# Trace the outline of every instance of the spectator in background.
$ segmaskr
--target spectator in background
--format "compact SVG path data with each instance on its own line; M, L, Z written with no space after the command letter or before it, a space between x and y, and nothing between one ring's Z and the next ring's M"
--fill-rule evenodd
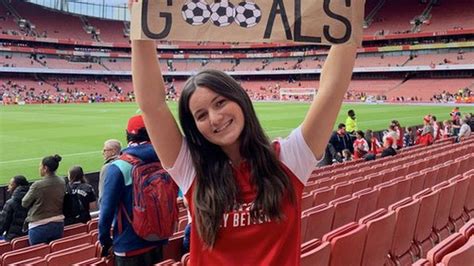
M408 127L406 132L405 132L403 137L404 147L409 147L414 145L413 133L413 129L412 127Z
M346 119L346 124L345 122L346 128L346 132L350 133L348 134L353 134L358 130L356 117L355 112L355 111L351 109L351 110L348 111L348 116Z
M68 173L69 185L70 186L72 195L75 195L79 200L80 209L77 211L78 215L77 217L65 218L65 225L73 224L78 223L86 223L91 220L90 209L96 209L97 206L96 201L96 196L93 189L91 185L86 182L84 174L82 167L78 166L74 166L70 168Z
M61 238L63 235L64 226L63 203L66 187L64 178L58 177L56 171L62 158L58 155L48 156L43 158L39 166L39 172L42 179L33 183L22 201L23 208L29 208L28 215L25 221L28 223L28 232L30 245L45 243Z
M23 198L26 194L29 188L29 184L26 178L22 175L18 175L11 179L8 187L8 191L11 195L11 198L6 201L0 214L0 241L3 237L3 240L10 241L14 238L27 234L22 230L24 222L27 216L28 209L22 207L21 203Z
M388 130L386 134L384 135L383 140L384 145L386 142L386 138L390 138L393 140L392 144L392 148L394 149L398 149L397 142L400 137L397 133L395 126L396 125L390 124L388 128Z
M470 118L464 117L466 118L462 119L462 122L457 139L458 142L464 139L469 137L471 134L471 129L469 125L466 123L470 122L467 120Z
M452 121L450 120L444 120L443 123L443 128L441 132L443 140L444 139L448 138L452 136L453 136Z
M431 122L433 129L433 140L434 142L440 139L441 137L441 128L437 121L437 119L435 115L431 116Z
M162 249L167 240L157 241L147 241L139 237L135 232L127 216L131 218L132 212L132 205L133 179L131 173L131 164L121 159L113 161L106 170L104 182L104 191L102 195L99 222L99 240L102 246L102 256L108 256L113 249L115 256L115 261L116 265L152 265L158 262L162 259ZM150 163L159 161L159 160L151 144L143 119L141 115L136 115L129 119L126 131L128 146L121 152L138 158L145 163ZM109 235L113 222L113 238Z
M400 125L399 121L395 120L392 120L392 125L394 125L395 131L397 133L398 139L396 140L396 144L398 150L399 149L403 148L403 142L404 130L402 126Z
M461 124L461 114L459 110L459 107L455 107L450 114L451 118L452 125L453 135L457 136L459 133L460 128Z
M353 151L354 153L352 140L350 135L346 133L346 128L345 124L341 123L338 126L338 130L332 133L329 142L334 148L336 152L337 155L341 158L342 158L342 151L345 149L349 149L353 154Z
M366 135L369 139L369 153L375 155L376 155L379 153L382 146L379 141L375 134L372 130L367 130Z
M369 149L369 146L367 142L364 137L364 133L360 130L359 130L357 131L356 132L356 139L353 144L354 150L354 159L356 160L361 158L368 153Z
M105 161L104 164L101 169L99 175L99 185L98 183L99 196L98 200L100 206L101 198L103 193L104 183L105 173L110 163L117 159L119 157L121 149L121 142L115 139L110 139L106 141L105 140L102 152L103 157Z
M384 138L383 146L383 150L381 156L381 157L392 156L396 155L397 153L395 148L394 147L395 142L393 138L389 136L388 136Z
M343 162L352 161L352 156L351 152L347 149L344 149L342 152L343 159L342 160Z
M433 138L434 132L433 128L431 124L431 116L428 115L424 117L423 121L424 125L420 132L418 137L417 142L418 143L425 146L433 144L434 139Z

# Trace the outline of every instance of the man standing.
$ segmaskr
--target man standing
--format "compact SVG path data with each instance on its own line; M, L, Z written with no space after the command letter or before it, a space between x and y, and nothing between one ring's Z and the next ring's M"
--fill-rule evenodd
M468 126L469 119L470 118L466 116L465 118L461 120L462 122L457 139L458 142L465 138L468 138L471 134L471 129L469 125Z
M358 129L357 122L354 110L353 111L352 109L348 111L348 116L346 119L346 124L345 122L346 128L346 132L350 134L355 134L355 130L356 132Z
M104 183L105 173L110 163L117 159L119 157L121 149L121 142L115 139L110 139L106 141L105 140L103 148L102 153L104 160L104 164L101 169L100 171L99 178L99 182L98 186L99 190L99 208L103 192L104 187Z
M334 132L333 133L330 138L329 142L334 148L336 152L336 161L338 157L342 159L342 152L344 149L348 149L353 155L354 151L352 139L349 134L346 133L346 128L345 124L341 123L338 126L338 130Z
M167 240L157 241L147 241L139 237L133 228L128 217L132 217L132 194L133 190L132 165L123 160L119 159L111 163L108 167L105 173L104 190L102 196L101 208L99 220L99 240L103 248L102 256L107 256L112 250L112 246L115 257L115 265L152 265L158 262L162 259L162 245L168 242ZM151 144L141 115L137 115L129 119L126 131L128 146L121 152L138 158L145 163L150 163L159 161L157 156ZM113 241L110 235L110 230L113 222Z

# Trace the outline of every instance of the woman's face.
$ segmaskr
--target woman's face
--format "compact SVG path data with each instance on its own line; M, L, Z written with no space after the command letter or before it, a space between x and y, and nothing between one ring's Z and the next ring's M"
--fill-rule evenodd
M44 167L40 161L39 168L39 173L41 177L45 176L46 172L45 169L45 165Z
M239 145L239 138L244 126L244 118L242 110L238 104L220 95L205 87L198 87L190 98L189 103L190 111L194 118L197 127L200 133L210 142L216 145L218 145L225 150L231 146Z

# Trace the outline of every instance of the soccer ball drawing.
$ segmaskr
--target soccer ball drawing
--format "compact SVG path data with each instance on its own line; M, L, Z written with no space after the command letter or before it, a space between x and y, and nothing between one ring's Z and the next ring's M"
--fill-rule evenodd
M211 4L210 9L212 13L210 18L214 25L218 26L219 27L224 27L228 26L232 24L234 20L234 5L228 1L225 0Z
M205 0L189 0L187 1L186 1L182 8L182 16L185 21L189 24L195 26L203 25L204 24L209 20L211 16L211 12L210 8L208 4Z
M235 9L235 22L240 26L246 28L254 27L255 26L260 22L262 13L261 14L261 10L258 5L252 2L241 2Z

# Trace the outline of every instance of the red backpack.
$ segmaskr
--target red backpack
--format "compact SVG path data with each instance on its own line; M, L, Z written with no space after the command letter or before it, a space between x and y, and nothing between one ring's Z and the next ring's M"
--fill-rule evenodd
M116 162L123 161L131 165L131 179L133 187L132 199L132 216L129 215L124 205L120 206L118 221L119 232L122 232L121 219L121 213L123 212L137 235L143 239L149 241L155 241L169 238L174 233L178 220L178 211L177 202L178 188L167 171L163 169L160 162L144 163L141 159L129 154L122 154ZM117 164L121 170L125 178L127 171L123 171L120 163Z

